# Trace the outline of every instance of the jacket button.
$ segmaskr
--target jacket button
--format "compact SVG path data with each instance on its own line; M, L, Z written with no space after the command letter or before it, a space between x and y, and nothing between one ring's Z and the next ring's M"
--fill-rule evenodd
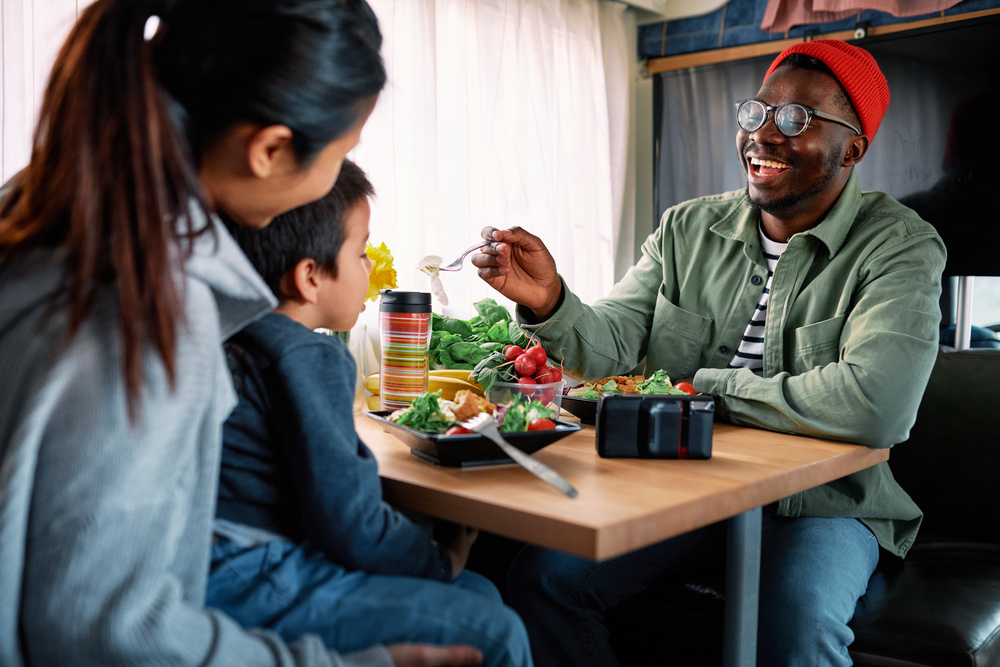
M762 281L762 277L755 275L751 277L750 282L754 285L760 285Z
M720 353L724 354L728 354L729 350L728 346L722 344L719 348Z

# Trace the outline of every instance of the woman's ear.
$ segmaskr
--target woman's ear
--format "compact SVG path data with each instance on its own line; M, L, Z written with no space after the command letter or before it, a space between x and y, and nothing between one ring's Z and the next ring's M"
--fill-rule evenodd
M249 168L256 177L264 179L280 171L278 167L290 156L295 164L292 143L292 131L284 125L270 125L258 129L251 134L246 145L246 159Z
M287 295L287 299L305 303L314 304L318 301L318 297L322 271L314 259L307 258L301 260L283 276L281 283L282 291Z

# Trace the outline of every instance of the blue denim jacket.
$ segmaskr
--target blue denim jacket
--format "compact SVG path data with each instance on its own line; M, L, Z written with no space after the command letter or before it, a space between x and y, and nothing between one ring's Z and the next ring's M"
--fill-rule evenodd
M222 519L270 531L297 543L306 540L339 566L371 573L405 575L447 581L451 579L451 560L425 530L384 502L376 459L354 430L353 400L356 374L355 362L339 338L316 333L283 314L271 313L249 325L226 343L240 400L225 424L217 516Z

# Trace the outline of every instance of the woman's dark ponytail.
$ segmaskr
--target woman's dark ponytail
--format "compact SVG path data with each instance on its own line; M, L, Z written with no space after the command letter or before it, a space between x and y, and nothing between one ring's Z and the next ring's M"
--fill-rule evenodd
M214 139L238 123L288 126L300 164L304 165L366 115L386 80L378 22L365 0L97 0L84 11L59 54L44 97L29 166L15 177L13 192L0 206L0 257L31 246L63 247L67 255L64 291L69 309L69 336L75 334L92 309L99 292L110 286L117 298L123 349L123 371L133 418L142 381L142 353L152 344L173 383L177 329L183 318L183 302L176 279L177 263L189 252L191 238L203 230L191 229L191 207L206 207L197 177L201 154ZM161 17L159 31L147 41L143 33L151 15Z
M42 103L29 166L18 175L13 192L0 212L0 254L22 245L63 246L67 254L64 288L69 306L68 336L74 335L91 310L100 290L113 283L116 292L123 352L123 371L132 415L142 380L141 359L144 344L151 344L159 354L173 383L177 324L184 316L175 273L176 224L190 218L188 207L202 197L188 149L171 122L154 69L150 46L144 39L144 28L152 12L164 3L144 0L99 0L85 9L58 55Z

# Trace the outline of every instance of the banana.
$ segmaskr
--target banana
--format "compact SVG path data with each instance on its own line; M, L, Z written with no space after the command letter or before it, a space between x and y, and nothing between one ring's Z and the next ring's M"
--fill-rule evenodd
M434 374L429 375L428 391L441 391L441 398L448 400L453 400L457 392L463 389L471 391L481 396L485 394L480 385L460 379ZM379 385L379 374L374 374L367 377L365 382L366 390L371 394L377 396L380 390Z
M472 371L465 369L433 369L429 371L429 377L449 377L475 384L474 380L472 378Z
M458 391L463 389L471 391L481 396L485 393L479 385L462 380L448 377L430 376L428 390L432 392L441 390L441 398L448 400L453 400Z

